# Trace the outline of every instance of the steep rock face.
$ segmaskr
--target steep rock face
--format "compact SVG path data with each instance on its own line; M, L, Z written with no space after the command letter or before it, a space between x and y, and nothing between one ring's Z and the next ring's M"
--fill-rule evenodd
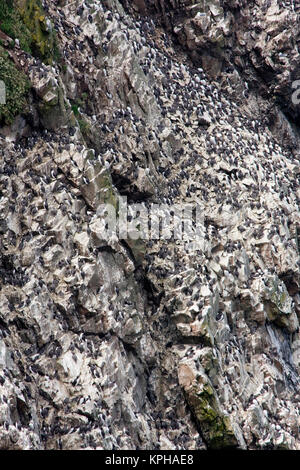
M1 149L0 368L0 448L68 449L91 448L105 449L300 448L299 429L300 314L299 269L299 135L272 100L272 82L283 94L282 81L271 76L267 95L254 60L236 64L233 71L224 70L226 44L238 58L260 40L262 57L269 57L270 50L257 26L252 44L248 37L252 30L252 3L237 8L234 2L155 2L106 0L102 2L44 2L45 11L54 26L61 51L61 61L48 66L15 46L13 58L25 68L32 87L28 99L28 109L12 126L1 129ZM119 195L127 196L129 214L137 201L145 214L152 204L170 205L190 204L199 209L201 235L197 243L172 238L146 241L103 237L106 220L100 204L108 203L117 209ZM257 13L261 30L269 31L272 13L266 8ZM244 85L248 69L259 85L258 91ZM281 70L294 74L294 61ZM226 87L230 73L237 79ZM276 12L277 1L267 6ZM215 24L201 27L204 19ZM275 122L270 126L270 107ZM288 17L296 22L292 8Z
M276 0L243 1L231 0L202 0L196 2L192 0L141 0L130 2L122 0L126 7L134 11L147 12L167 27L168 31L174 34L177 39L186 50L194 62L199 63L213 78L220 77L223 82L223 87L229 87L231 92L235 91L237 97L243 93L243 100L248 99L249 91L257 89L266 97L279 104L288 115L298 122L299 118L299 106L291 101L291 91L293 82L298 80L299 60L299 6L296 1L290 0L283 2Z

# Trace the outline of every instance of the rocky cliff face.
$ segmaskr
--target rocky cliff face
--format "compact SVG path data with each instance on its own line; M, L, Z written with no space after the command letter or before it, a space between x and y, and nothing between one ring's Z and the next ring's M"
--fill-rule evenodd
M18 94L25 98L23 109L12 107L13 120L3 110L0 143L0 449L200 449L229 447L247 449L300 449L299 425L300 319L299 108L291 99L299 65L299 25L296 2L274 0L238 1L115 0L45 1L37 7L32 0L32 11L37 11L43 38L58 44L59 53L50 59L41 55L45 46L25 51L21 42L3 33L0 79L7 79L1 67L4 62L20 70ZM175 238L147 240L103 238L106 217L100 209L105 202L117 208L119 195L126 196L129 210L137 201L145 212L152 204L167 205L191 204L201 209L201 241L193 246Z

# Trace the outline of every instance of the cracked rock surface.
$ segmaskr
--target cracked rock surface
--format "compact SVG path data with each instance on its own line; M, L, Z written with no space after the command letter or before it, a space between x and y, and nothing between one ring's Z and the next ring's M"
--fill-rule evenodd
M26 71L31 84L28 111L0 131L0 449L300 449L299 425L300 355L300 262L299 109L291 102L292 86L299 60L299 28L295 3L275 0L251 2L219 1L206 2L149 0L43 1L45 11L55 28L61 53L61 61L48 66L15 46L14 57ZM106 218L100 207L106 202L117 208L118 196L127 197L129 215L134 203L146 212L153 204L169 206L189 203L201 211L201 240L194 244L176 238L147 240L102 239Z

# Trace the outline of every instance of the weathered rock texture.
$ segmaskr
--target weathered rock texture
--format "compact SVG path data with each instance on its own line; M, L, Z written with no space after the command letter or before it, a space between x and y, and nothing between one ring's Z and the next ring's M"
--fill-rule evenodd
M300 449L299 384L300 365L299 186L299 109L291 101L292 83L299 68L299 25L293 2L265 1L132 1L46 1L42 3L56 31L62 59L48 66L15 46L13 59L23 67L31 83L27 112L1 130L0 209L0 449L202 449L207 448ZM189 203L200 206L204 219L202 240L194 249L179 240L156 240L148 242L100 238L106 221L97 209L104 201L116 206L119 194L127 196L129 205L137 201L144 205Z

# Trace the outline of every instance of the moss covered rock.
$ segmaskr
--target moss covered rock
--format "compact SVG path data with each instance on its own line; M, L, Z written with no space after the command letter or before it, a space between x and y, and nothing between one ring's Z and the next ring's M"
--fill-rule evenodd
M238 446L238 442L231 425L229 417L223 414L218 401L217 396L213 388L209 379L204 372L193 371L187 364L181 364L178 374L179 378L179 382L183 388L187 402L198 424L209 449L233 448Z
M266 282L266 286L264 295L266 300L265 301L265 306L268 319L273 322L278 326L283 328L287 328L291 333L297 330L299 326L299 322L296 315L292 305L292 300L283 281L281 281L277 276L273 278L269 278Z
M0 30L6 34L13 39L18 39L21 47L25 52L32 53L31 49L32 39L30 31L24 23L21 15L19 10L15 4L14 0L1 0L0 5Z
M18 70L6 51L0 46L0 80L5 84L6 104L0 104L0 122L3 124L11 124L13 121L16 115L26 110L27 104L26 96L30 88L30 83L25 74Z
M46 63L52 63L53 59L57 59L58 51L55 33L50 19L46 16L41 4L40 0L18 0L16 2L18 10L23 22L30 34L31 40L31 47L33 54L41 58Z
M38 57L46 63L50 64L59 58L59 53L55 31L50 20L46 15L44 11L40 0L2 0L0 3L0 30L13 39L18 39L21 49Z
M53 87L53 89L48 91L44 96L38 107L42 123L45 128L50 129L55 129L62 126L66 125L68 122L68 115L65 104L64 100L64 96L62 88L58 85Z
M97 161L94 165L89 165L87 169L84 174L86 183L81 186L81 191L83 196L90 206L97 210L98 205L108 204L112 206L117 213L118 206L117 195L115 190L113 186L111 176L107 169L102 167ZM87 160L93 159L89 154Z

